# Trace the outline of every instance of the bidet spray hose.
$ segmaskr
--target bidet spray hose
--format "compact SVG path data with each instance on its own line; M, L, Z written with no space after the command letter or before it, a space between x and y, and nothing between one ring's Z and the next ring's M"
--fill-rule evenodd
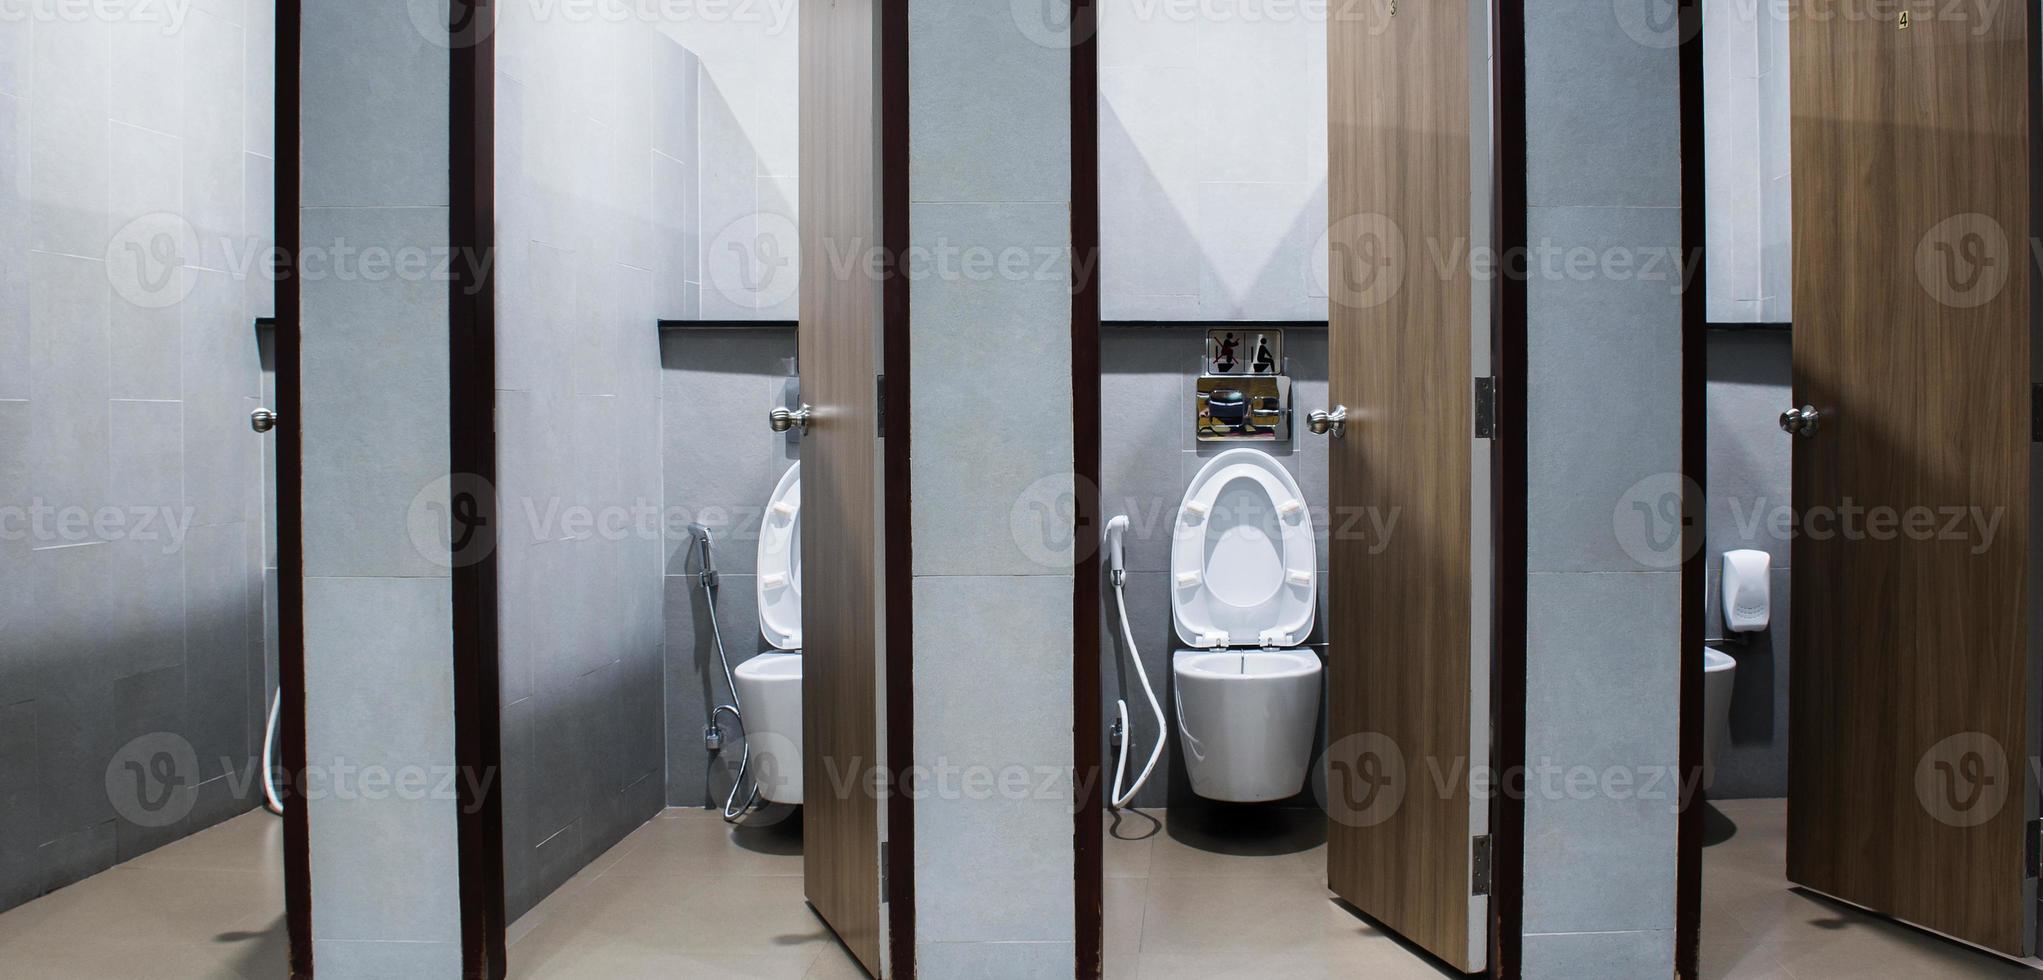
M1121 538L1127 526L1126 516L1118 516L1109 523L1109 554L1112 571L1111 577L1126 648L1157 722L1157 739L1143 768L1133 784L1124 791L1122 785L1126 770L1128 747L1133 738L1125 698L1116 699L1122 735L1109 806L1117 810L1126 807L1150 777L1162 755L1167 735L1166 717L1142 661L1128 616L1125 598L1125 572Z

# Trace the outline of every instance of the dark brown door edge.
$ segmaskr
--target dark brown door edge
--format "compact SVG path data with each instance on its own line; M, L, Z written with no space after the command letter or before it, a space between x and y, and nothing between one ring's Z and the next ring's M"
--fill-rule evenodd
M913 980L915 975L914 799L901 789L913 766L913 571L910 451L911 388L909 279L899 261L891 262L883 291L882 333L883 403L889 419L882 442L883 548L886 564L884 679L890 793L886 801L888 906L887 938L892 980ZM882 3L880 10L880 109L882 232L885 251L896 258L907 255L910 243L909 24L907 3Z
M1071 331L1076 559L1073 600L1074 654L1074 790L1076 795L1074 838L1076 978L1084 980L1101 977L1103 941L1103 775L1100 611L1101 577L1098 537L1101 532L1099 485L1102 417L1100 405L1101 375L1097 86L1097 13L1094 0L1072 0L1070 77L1072 250L1073 296Z
M1527 282L1523 273L1493 277L1492 370L1496 379L1497 425L1492 443L1493 613L1490 695L1491 762L1496 772L1506 774L1505 789L1491 800L1492 882L1490 906L1489 971L1494 978L1517 978L1522 970L1524 877L1524 770L1526 754L1527 498L1526 404L1527 400ZM1493 233L1499 255L1524 254L1528 236L1526 171L1525 4L1520 0L1502 0L1491 5L1496 69L1493 79Z
M278 0L275 17L275 64L274 236L283 257L274 271L275 406L283 422L275 431L278 533L278 676L281 701L278 739L284 776L277 792L283 806L285 906L291 976L307 980L314 975L311 923L309 820L301 789L307 761L303 577L301 338L300 290L294 262L301 246L300 139L301 0Z
M1682 308L1681 456L1684 479L1681 584L1678 763L1684 787L1698 787L1682 798L1677 833L1675 973L1686 980L1698 979L1702 884L1703 803L1700 794L1704 749L1704 686L1703 667L1705 556L1703 547L1706 474L1705 406L1707 311L1705 262L1693 262L1693 276L1683 285ZM1679 0L1679 138L1681 142L1680 188L1683 256L1705 256L1704 71L1701 0Z
M493 261L454 262L458 271L450 281L449 459L456 513L475 515L457 531L452 573L455 744L457 765L471 777L459 781L458 858L464 976L473 980L504 978L506 938L501 783L501 712L496 565L494 542L496 495L494 304ZM450 54L450 246L460 255L489 256L494 248L494 57L492 0L454 0Z

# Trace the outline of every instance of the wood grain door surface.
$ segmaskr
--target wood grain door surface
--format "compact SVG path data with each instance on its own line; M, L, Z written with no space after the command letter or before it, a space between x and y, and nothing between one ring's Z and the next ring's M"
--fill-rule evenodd
M1328 876L1331 889L1369 916L1461 970L1484 967L1483 900L1471 895L1472 829L1469 767L1488 764L1471 746L1475 576L1472 560L1472 306L1475 287L1465 260L1443 269L1427 256L1469 245L1471 229L1471 29L1469 4L1405 2L1393 17L1382 3L1372 17L1329 19L1329 191L1330 401L1347 407L1346 433L1330 442L1331 535L1328 582ZM1354 517L1371 511L1398 519L1385 541L1343 531L1372 525Z
M1799 532L1791 545L1789 879L1811 888L2007 954L2027 951L2023 828L2027 779L2027 593L2030 348L2028 10L2016 3L1961 23L1916 12L1905 28L1894 5L1843 4L1855 16L1797 17L1791 24L1794 403L1819 410L1816 433L1793 441L1793 496Z
M843 275L844 258L880 244L877 38L879 10L873 0L803 0L800 15L800 205L801 267L798 349L801 394L815 415L802 441L804 863L808 901L872 975L881 975L880 806L871 772L881 764L878 707L880 562L878 396L882 294L880 281L864 274L862 264Z

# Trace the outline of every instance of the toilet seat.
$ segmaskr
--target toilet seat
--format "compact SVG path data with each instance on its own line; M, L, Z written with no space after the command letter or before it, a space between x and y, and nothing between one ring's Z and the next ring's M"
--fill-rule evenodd
M1179 637L1191 647L1205 649L1232 647L1286 648L1304 644L1316 614L1317 564L1315 536L1309 509L1295 479L1273 456L1255 448L1237 447L1213 456L1194 477L1179 508L1173 537L1171 600L1174 624Z
M801 500L800 462L796 462L780 478L762 517L757 553L756 576L757 609L761 634L773 647L783 650L798 650L802 646L800 510Z

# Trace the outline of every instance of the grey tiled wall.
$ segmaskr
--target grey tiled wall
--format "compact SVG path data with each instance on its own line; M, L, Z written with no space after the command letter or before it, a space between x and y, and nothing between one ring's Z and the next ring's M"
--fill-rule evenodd
M1705 597L1705 627L1711 637L1725 636L1719 615L1722 553L1747 547L1769 552L1772 611L1767 631L1719 648L1738 661L1727 742L1720 745L1715 782L1708 795L1720 799L1785 797L1787 790L1790 540L1773 532L1775 515L1791 505L1791 443L1776 421L1791 395L1791 337L1785 332L1713 332L1708 340L1707 459L1709 509L1707 519L1708 588Z
M687 213L682 223L706 246L683 261L687 272L670 318L795 320L800 245L796 237L799 105L799 2L772 0L745 6L736 16L680 16L663 19L656 28L693 56L689 81L698 123L688 135L699 193L681 203ZM759 280L745 263L761 257L785 264L772 276ZM672 206L660 208L660 221L679 216Z
M1102 308L1107 320L1324 319L1327 315L1323 270L1326 217L1327 119L1326 24L1304 6L1258 5L1188 17L1138 2L1103 3L1099 9L1099 157L1101 200Z
M1704 12L1707 238L1709 244L1708 319L1712 322L1788 322L1791 318L1791 206L1788 20L1785 5L1744 3L1739 0L1705 0Z
M0 592L0 910L92 874L254 806L265 697L263 443L245 421L263 394L253 319L269 314L269 292L250 261L269 232L271 2L192 8L174 27L162 11L126 10L123 20L13 17L0 24L0 275ZM158 828L131 821L110 799L106 773L124 744L163 731L191 746L198 768L175 777L197 784L188 813ZM89 521L35 519L36 507L91 513ZM149 247L179 246L166 266Z
M1680 656L1678 619L1682 578L1671 526L1636 526L1679 482L1682 297L1673 271L1681 239L1677 52L1671 24L1661 33L1645 1L1554 0L1526 20L1528 241L1552 255L1612 253L1661 258L1660 275L1571 272L1566 262L1535 262L1528 286L1528 653L1526 750L1528 765L1663 775L1678 767ZM1613 793L1584 797L1535 785L1526 799L1525 976L1532 978L1614 975L1592 965L1626 963L1622 976L1672 973L1677 800L1671 794Z
M958 975L1053 975L1074 956L1070 765L1072 641L1069 624L1074 529L1068 516L1073 454L1072 429L1028 412L987 411L987 406L1023 405L1070 388L1071 289L1068 262L1056 261L1046 274L970 276L915 271L910 346L916 373L911 411L916 763L1062 775L1057 793L979 798L956 791L927 793L915 802L917 958ZM982 247L1036 257L1069 256L1069 49L1062 24L1017 18L1007 4L917 4L909 7L910 63L910 246L922 250Z
M454 764L451 586L445 528L414 527L409 515L448 513L449 309L447 282L432 277L311 275L302 282L305 616L308 759L316 766L381 766L391 772L447 773ZM448 38L426 36L402 0L310 5L304 9L302 231L305 249L381 248L437 254L449 246ZM456 800L447 795L326 792L309 802L314 953L322 978L443 978L460 973Z
M680 273L661 264L673 257L653 210L655 174L686 189L692 177L693 57L649 25L635 20L540 18L533 9L513 7L499 20L498 43L513 53L498 69L498 270L505 293L498 314L499 547L507 915L517 917L658 811L664 801L662 673L662 394L656 330L661 279ZM579 513L597 517L595 524L572 523Z
M798 440L771 431L764 420L769 409L788 404L794 389L795 330L765 327L725 329L682 328L662 332L660 356L665 390L663 447L668 528L665 592L666 802L674 807L724 803L744 747L742 737L728 737L723 751L713 756L704 748L703 729L713 706L732 701L710 629L708 599L697 578L700 556L690 553L685 524L698 521L711 529L720 581L714 613L732 667L771 647L762 638L757 619L756 556L762 513L778 480L798 458ZM740 734L727 718L722 724L727 736Z
M1175 734L1171 655L1184 644L1175 633L1168 598L1171 536L1184 489L1210 457L1231 445L1195 442L1190 421L1193 384L1204 349L1205 327L1107 327L1102 336L1102 508L1105 519L1123 513L1131 519L1126 546L1128 566L1127 605L1138 651ZM1324 329L1291 328L1284 334L1297 432L1289 443L1254 446L1276 456L1299 481L1319 533L1319 570L1327 569L1327 440L1302 433L1302 417L1325 402L1327 339ZM1130 783L1154 744L1155 720L1128 656L1111 583L1103 586L1102 638L1103 732L1109 732L1116 716L1115 699L1125 698L1135 739L1129 749ZM1139 807L1195 805L1173 742L1133 804ZM1323 614L1317 618L1309 642L1320 645L1325 638ZM1313 805L1309 788L1291 803ZM1105 749L1109 778L1116 758L1110 746Z

